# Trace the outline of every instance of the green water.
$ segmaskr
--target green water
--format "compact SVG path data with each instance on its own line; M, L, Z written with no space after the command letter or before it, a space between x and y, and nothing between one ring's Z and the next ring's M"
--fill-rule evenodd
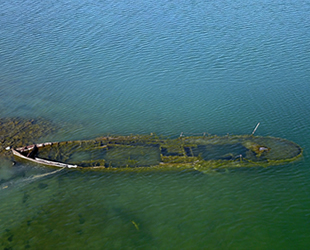
M37 141L89 139L108 134L128 135L153 133L176 137L182 133L250 134L257 123L261 122L256 135L279 137L294 141L304 149L304 157L295 163L265 168L259 167L248 169L227 169L202 173L197 171L181 171L141 173L113 173L64 170L42 177L38 176L55 170L23 163L12 165L11 161L1 159L0 167L0 248L9 249L151 249L308 249L310 244L310 173L309 144L310 105L309 70L310 66L309 5L307 1L204 1L103 1L96 0L82 1L3 1L0 6L0 117L45 118L60 126L56 134L51 134Z
M56 247L63 248L124 248L128 249L145 248L154 248L185 249L194 247L198 249L211 248L252 248L256 249L267 248L303 249L308 247L309 239L305 233L309 227L307 215L301 212L309 208L308 190L300 182L300 176L288 176L288 172L301 165L280 168L233 170L223 173L202 174L197 172L145 173L136 174L120 173L112 174L64 171L52 177L35 181L25 182L1 192L2 208L2 218L1 223L4 230L1 239L2 246L41 248L51 249Z

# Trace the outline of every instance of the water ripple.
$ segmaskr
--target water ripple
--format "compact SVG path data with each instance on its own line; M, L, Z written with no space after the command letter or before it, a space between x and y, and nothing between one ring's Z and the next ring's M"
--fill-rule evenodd
M255 1L250 3L237 1L220 2L200 1L174 3L165 1L98 1L82 2L46 1L3 1L0 10L0 22L4 25L0 31L0 116L46 117L64 126L56 138L67 139L91 138L103 134L155 133L175 136L183 132L193 133L206 132L214 134L250 134L256 123L262 122L256 134L283 137L297 142L305 149L305 157L297 163L269 168L237 169L205 174L195 172L134 174L69 172L58 176L0 191L2 224L20 237L32 238L31 232L36 232L37 248L42 248L40 239L45 239L45 245L58 246L54 239L60 237L63 242L80 247L87 242L91 248L105 247L110 248L137 248L151 245L155 248L253 248L305 248L308 244L309 190L307 185L309 177L308 129L309 119L309 59L308 55L309 5L304 1L291 3ZM2 244L10 236L1 238ZM39 237L41 232L50 232Z

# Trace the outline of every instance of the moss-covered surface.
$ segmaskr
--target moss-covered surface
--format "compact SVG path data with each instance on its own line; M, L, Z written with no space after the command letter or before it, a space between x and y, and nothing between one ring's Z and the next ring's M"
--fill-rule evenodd
M193 169L197 170L212 169L231 167L246 167L261 166L265 167L275 165L291 162L297 159L302 155L302 151L301 147L293 142L279 138L243 135L239 136L228 136L220 137L216 136L190 137L182 137L173 139L154 135L132 135L128 136L117 136L103 137L92 140L62 142L40 148L38 156L40 158L58 161L70 164L74 164L86 169L92 169L108 171L151 171L181 169Z
M85 169L102 169L106 171L139 171L183 169L194 169L198 170L228 167L238 167L267 166L287 163L297 160L302 154L302 148L293 142L281 138L254 136L249 135L217 136L198 136L171 138L152 134L148 135L138 135L101 137L91 140L57 142L39 149L37 157L44 159L76 165ZM0 157L11 158L13 154L5 148L10 147L16 148L37 143L38 139L55 132L56 126L52 122L42 119L4 118L0 120Z
M12 153L4 148L9 147L19 147L31 144L36 143L36 140L44 136L55 132L56 128L54 124L50 121L38 118L38 119L11 118L2 118L0 121L0 157L10 158L12 157Z

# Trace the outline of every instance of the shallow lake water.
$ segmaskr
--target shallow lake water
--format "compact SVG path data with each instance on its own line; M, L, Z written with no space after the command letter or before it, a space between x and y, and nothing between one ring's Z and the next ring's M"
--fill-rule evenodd
M0 4L0 117L44 118L57 124L61 129L37 141L87 139L110 134L122 135L155 133L175 137L181 134L206 133L221 135L232 134L250 134L260 121L256 135L282 137L297 143L304 149L304 157L295 163L265 168L227 169L219 171L180 171L135 173L80 171L66 169L53 173L54 169L17 162L14 166L10 160L2 159L0 165L0 249L76 249L81 248L104 249L307 249L310 244L310 171L309 144L310 104L310 66L309 3L305 1L292 2L286 1L225 1L119 1L14 1L3 0Z

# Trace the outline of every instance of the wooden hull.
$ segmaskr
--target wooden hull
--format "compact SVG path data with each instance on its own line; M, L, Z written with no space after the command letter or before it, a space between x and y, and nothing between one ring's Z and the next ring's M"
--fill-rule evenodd
M217 137L219 136L181 137L174 139L167 138L150 135L132 135L130 136L103 137L92 140L45 143L32 145L15 149L12 149L13 154L18 158L42 165L63 168L73 168L115 170L121 171L152 170L189 169L203 170L208 169L232 167L237 167L268 166L287 163L297 160L302 154L302 148L293 142L280 138L243 135Z
M42 165L54 167L58 167L61 168L66 167L71 168L75 168L79 167L77 165L65 164L65 163L48 160L43 159L35 157L36 158L31 158L24 155L18 151L13 149L12 150L13 155L21 159L25 160Z

